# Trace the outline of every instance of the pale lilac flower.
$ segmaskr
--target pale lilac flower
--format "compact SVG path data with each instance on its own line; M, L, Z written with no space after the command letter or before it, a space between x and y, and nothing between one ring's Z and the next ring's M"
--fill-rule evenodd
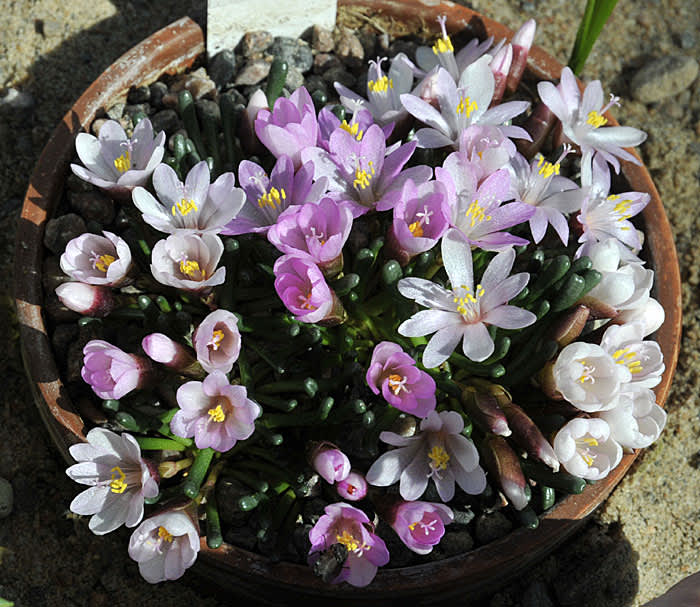
M222 232L226 235L236 235L248 233L266 233L270 226L275 224L279 215L292 205L300 205L311 202L317 202L327 190L327 179L318 179L314 184L313 179L314 168L311 163L304 164L296 173L292 161L288 156L282 155L277 160L269 176L262 167L252 161L244 160L240 163L238 171L239 181L246 194L245 204L234 219L226 225Z
M293 313L298 321L306 323L316 323L330 320L336 317L342 317L344 311L338 298L328 285L320 269L307 257L300 257L292 255L284 255L275 262L274 271L276 277L274 285L277 293L288 310Z
M307 254L325 273L333 267L339 271L330 272L337 274L342 267L342 250L351 230L353 221L352 212L348 205L342 204L327 197L318 202L292 206L282 214L275 225L270 228L267 235L270 242L283 253L301 256Z
M485 270L480 284L474 285L471 248L458 231L451 229L443 237L441 246L443 262L451 285L450 291L428 280L420 278L403 278L398 283L399 293L430 309L418 312L399 326L398 333L407 337L417 337L435 333L428 343L423 353L423 365L429 368L437 366L449 358L461 340L465 356L474 361L484 361L494 352L494 344L486 325L492 325L506 329L516 329L531 325L535 322L536 316L527 310L505 304L525 287L529 279L529 273L519 273L509 277L515 258L515 251L511 248L496 255Z
M645 269L642 263L625 261L622 257L628 255L628 249L617 240L612 237L604 241L592 243L586 243L579 250L580 254L588 256L592 262L592 268L602 274L601 281L586 295L585 299L599 301L619 311L637 309L646 306L654 279L654 270Z
M214 234L206 233L199 235L193 234L173 234L166 239L157 242L153 248L152 253L151 271L155 279L162 284L189 291L203 294L209 292L211 288L224 282L226 271L224 267L216 269L224 249L221 239Z
M244 150L248 155L258 154L264 151L264 147L257 137L255 130L255 122L259 111L264 109L269 112L269 107L266 94L259 88L251 95L245 110L241 116L239 139Z
M336 200L350 202L354 217L359 216L371 209L386 210L390 203L385 203L386 195L393 190L399 189L408 178L420 183L429 180L432 175L432 170L429 166L419 165L402 170L416 148L416 142L409 142L387 153L385 137L381 127L375 124L369 127L360 142L344 130L338 130L331 135L329 142L329 152L318 147L305 149L302 153L303 162L312 162L314 167L314 179L326 177L328 181L329 196Z
M583 201L581 211L577 218L583 230L578 242L601 241L611 237L615 238L635 251L641 250L642 242L639 233L629 219L641 212L650 200L650 194L642 192L626 192L619 194L609 194L610 186L610 172L607 164L597 153L593 159L591 178L582 175L582 185L588 189L588 195Z
M354 470L351 470L347 477L341 481L338 481L335 486L337 493L344 499L350 501L360 501L366 496L368 488L367 482L364 476L360 473Z
M141 344L142 348L148 357L157 362L165 366L184 373L197 362L189 349L162 333L151 333L143 338Z
M622 457L622 447L610 435L610 426L602 419L575 418L564 425L556 434L553 443L554 450L563 467L571 474L592 481L599 480L606 477L619 463Z
M374 533L374 527L364 512L345 503L337 503L326 506L323 514L308 534L311 545L308 561L313 562L314 554L328 549L331 545L339 543L347 548L348 555L341 572L332 582L339 583L344 581L353 586L360 587L367 586L375 577L377 568L389 563L389 553L383 540Z
M417 96L410 94L401 95L401 101L408 112L428 127L417 131L415 136L420 147L430 148L457 147L461 131L473 124L499 126L506 136L531 140L529 135L523 128L504 124L528 108L530 102L520 101L505 102L488 109L493 97L495 84L493 75L489 66L490 56L484 56L466 68L460 77L458 85L446 70L439 68L434 78L434 86L439 110Z
M184 511L167 511L144 520L131 536L128 551L130 557L138 563L140 575L148 582L154 584L162 581L179 579L195 561L200 547L199 531L190 517Z
M206 161L200 161L188 173L184 183L179 180L174 170L168 164L160 164L153 173L153 186L156 192L157 198L143 188L135 188L132 194L133 203L142 212L144 221L156 229L170 234L181 233L201 233L208 232L217 233L238 214L245 200L245 195L242 189L235 187L235 175L230 172L221 174L214 183L210 185L210 172Z
M380 433L380 440L398 448L389 451L379 457L372 465L366 475L367 482L376 486L388 486L400 481L399 491L404 500L416 501L424 492L431 478L434 482L440 497L444 502L449 502L454 496L456 482L467 494L478 495L487 487L485 473L479 465L479 455L472 441L461 435L464 425L462 417L454 411L432 412L420 423L420 431L412 438L385 431Z
M374 122L372 114L358 104L349 122L345 119L341 121L327 106L321 109L318 116L319 132L317 145L328 152L330 137L337 129L341 129L360 142L366 131ZM386 139L390 136L394 127L394 122L384 126L381 125ZM338 82L335 86L342 86Z
M564 245L568 245L569 231L568 221L565 214L580 210L587 191L578 187L576 183L560 175L560 163L571 150L567 147L555 163L547 162L541 154L537 154L530 164L521 154L514 155L508 167L511 178L510 184L512 197L534 207L535 211L529 220L533 241L538 244L545 235L548 224L551 224Z
M535 208L522 202L502 203L512 197L510 191L510 175L506 169L501 169L491 174L477 187L476 177L470 163L461 154L453 153L446 159L442 168L436 167L436 179L445 185L451 210L451 222L466 238L471 245L490 251L502 250L506 247L529 244L527 240L513 235L504 230L530 219L535 212Z
M334 85L344 106L354 112L359 108L369 111L377 125L384 126L398 122L407 116L406 111L400 101L400 96L411 91L413 83L413 64L404 53L399 53L392 59L388 74L383 73L382 64L387 58L379 58L375 61L370 61L367 76L367 99L363 98L358 94L337 82Z
M446 190L443 184L433 180L416 185L412 180L407 180L400 192L396 191L397 201L394 207L393 221L388 236L388 249L404 266L413 256L433 248L450 225L451 211L448 204Z
M240 385L231 385L225 374L215 370L201 382L193 381L183 384L178 390L176 396L179 408L169 424L174 435L186 438L193 437L198 449L210 448L222 452L228 451L239 441L249 438L255 430L255 420L262 412L258 404L247 398L247 389Z
M219 309L210 313L203 319L194 332L192 338L198 361L209 374L217 370L223 373L229 373L239 356L241 345L241 339L236 316L228 310Z
M69 241L60 259L60 264L62 271L77 281L90 284L117 287L121 286L128 282L128 274L132 266L132 257L128 244L121 238L110 232L103 231L103 236L90 233L85 233Z
M72 172L80 178L115 195L126 196L136 186L144 185L162 159L164 153L165 133L161 131L154 139L151 122L146 118L140 121L134 129L132 137L128 138L124 130L118 122L109 119L100 129L99 139L87 133L79 133L76 138L76 151L84 166L71 164Z
M382 341L375 346L366 375L366 381L373 393L378 395L380 391L387 402L398 409L421 418L427 417L436 408L435 382L429 374L417 368L414 359L402 350L399 345L388 341Z
M611 355L617 364L625 366L629 369L631 375L630 382L622 387L623 392L654 388L661 380L661 376L665 369L662 353L658 343L654 341L643 340L645 327L642 320L621 325L613 325L607 328L601 340L600 346Z
M461 132L459 142L459 149L455 156L445 164L452 167L469 167L477 183L501 168L506 168L510 160L517 152L516 147L510 138L506 137L499 127L489 126L471 125ZM460 162L455 162L458 157Z
M115 303L113 295L111 291L108 287L89 284L78 282L65 282L56 287L55 292L59 300L69 309L82 315L102 318L108 316L114 308Z
M437 18L441 29L441 33L432 47L421 46L416 49L416 61L420 69L416 70L419 75L429 72L439 66L448 72L456 83L460 78L460 74L471 64L490 51L491 56L500 49L504 41L500 42L496 48L492 49L494 37L490 37L481 42L476 38L469 41L455 56L453 45L446 28L446 16L442 15Z
M84 381L89 384L98 397L105 399L119 399L134 390L144 386L151 372L151 363L145 358L132 354L128 354L117 347L103 340L90 340L83 349L83 366L81 370L81 375Z
M583 342L574 342L565 347L558 356L553 369L554 380L556 388L566 400L579 409L588 413L613 409L618 402L622 386L631 380L631 371L625 364L618 364L610 354L599 345Z
M537 87L538 93L542 100L562 123L563 133L568 141L579 146L583 155L581 168L583 176L590 173L591 161L594 153L598 153L619 172L619 163L618 158L639 164L639 160L632 154L622 148L636 146L646 140L646 133L635 128L618 126L605 126L608 120L602 116L610 107L618 103L619 98L612 96L610 102L603 107L604 96L600 80L595 80L587 85L582 96L573 71L568 66L563 68L560 83L556 86L550 82L540 82Z
M300 154L303 149L316 145L318 134L318 126L316 113L313 102L306 88L302 86L295 90L289 98L280 97L276 100L272 111L265 109L259 109L255 122L255 131L259 139L276 158L286 155L292 160L295 169L299 169L302 163Z
M313 451L310 456L310 462L315 471L327 482L331 484L341 481L347 478L351 470L351 464L346 454L332 444L324 441L314 447Z
M610 428L611 437L623 447L629 449L646 448L657 440L666 423L667 413L655 403L655 395L652 390L644 388L640 390L623 394L617 406L612 410L600 412L596 415L607 422Z
M409 549L418 554L429 554L442 538L445 532L445 525L450 524L454 518L452 510L444 504L418 501L402 502L395 507L392 514L393 518L390 524L401 540Z
M66 474L75 481L90 487L74 498L70 505L70 511L82 515L92 515L88 525L93 534L102 535L112 531L124 524L128 527L134 527L142 520L144 511L144 498L153 498L159 493L157 476L142 458L139 445L131 435L124 433L120 435L102 428L92 428L86 436L88 443L79 443L69 447L70 454L77 463L67 469Z

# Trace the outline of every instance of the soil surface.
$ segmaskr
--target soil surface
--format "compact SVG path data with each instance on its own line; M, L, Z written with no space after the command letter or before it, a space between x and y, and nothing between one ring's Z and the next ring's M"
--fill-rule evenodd
M195 566L179 581L153 586L144 582L126 552L130 531L125 529L100 538L89 533L85 521L71 515L67 507L78 489L64 474L64 466L36 412L23 371L10 289L16 219L32 168L54 126L86 87L123 52L157 29L186 14L203 24L202 0L154 2L143 0L4 0L0 16L0 257L6 278L0 285L0 371L0 476L9 481L15 493L11 514L0 521L0 597L13 600L18 607L147 605L155 607L230 605L232 599L200 579ZM700 49L700 22L696 0L628 0L619 3L592 52L583 74L584 80L601 79L605 90L620 95L623 104L613 112L621 123L645 129L650 137L639 149L660 192L673 228L681 267L684 321L681 354L670 399L668 424L658 443L641 457L612 495L577 535L531 570L529 577L483 599L482 607L618 607L642 605L700 568L700 380L697 368L700 356L700 245L697 206L700 172L700 82L693 74ZM538 21L537 43L562 62L566 62L585 3L562 0L476 0L469 5L514 28L533 16ZM648 69L643 84L634 75L655 60L668 57L662 69Z

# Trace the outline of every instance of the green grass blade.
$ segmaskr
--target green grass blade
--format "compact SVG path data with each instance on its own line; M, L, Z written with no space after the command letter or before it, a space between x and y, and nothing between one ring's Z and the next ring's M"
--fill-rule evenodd
M568 64L572 69L576 75L580 75L586 61L595 42L616 5L618 0L588 0L585 8L583 17L577 33L571 56Z

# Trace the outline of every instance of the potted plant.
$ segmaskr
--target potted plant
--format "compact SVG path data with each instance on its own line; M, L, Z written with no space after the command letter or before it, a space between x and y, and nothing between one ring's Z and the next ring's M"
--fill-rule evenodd
M514 573L561 541L604 499L632 462L635 454L628 454L605 479L588 487L580 497L565 499L543 516L537 532L521 529L502 539L449 560L403 568L381 570L369 588L353 590L352 599L408 596L431 600L449 597L468 589L476 593L494 582L494 570L501 576ZM113 88L95 101L79 101L69 118L71 131L67 142L58 132L46 148L37 173L41 174L41 164L61 158L51 180L42 183L33 179L25 204L18 249L19 267L33 267L34 281L19 280L17 292L25 355L30 359L30 371L40 398L40 407L63 448L86 437L83 421L71 407L54 366L41 314L41 256L40 237L54 196L61 187L76 131L87 127L99 106L118 95ZM199 559L221 583L258 597L262 594L271 601L280 592L317 600L329 597L338 598L337 589L314 577L307 568L295 564L280 562L226 544L220 548L209 548L202 539ZM624 162L622 170L631 190L647 192L651 199L644 212L645 223L656 227L647 234L648 251L655 270L676 279L669 283L677 285L677 264L668 226L657 194L645 170ZM668 318L656 337L664 353L666 370L656 390L657 402L663 402L669 386L678 346L679 317L676 290L657 294ZM439 15L447 13L447 30L451 32L468 26L474 33L485 32L498 38L510 36L510 32L463 8L431 8L419 6L411 16L433 24ZM201 50L201 37L191 23L181 23L166 32L159 33L160 40L146 42L156 48L176 30L190 38L190 46L178 44L179 48L192 48L182 61L187 65ZM535 47L529 52L534 76L539 79L558 79L560 68L551 66L551 60ZM405 18L405 6L396 7L391 3L376 2L373 8L387 15ZM132 70L118 86L123 94L131 85L150 80ZM153 76L174 65L169 58L153 65ZM131 56L144 56L141 47ZM104 85L98 81L92 88L98 90ZM463 256L466 250L455 244Z

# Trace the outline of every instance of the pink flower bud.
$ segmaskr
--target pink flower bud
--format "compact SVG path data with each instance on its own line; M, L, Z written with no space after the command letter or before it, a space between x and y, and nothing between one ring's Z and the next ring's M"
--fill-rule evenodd
M513 49L513 59L507 81L507 90L511 93L515 91L519 84L526 66L528 55L534 39L536 28L536 23L534 19L530 19L524 23L514 36L511 42Z
M328 442L322 442L312 449L309 459L314 470L327 482L331 484L345 480L351 472L351 465L347 456L333 444Z
M162 333L153 333L144 337L141 344L144 351L151 359L186 375L204 376L201 366L198 371L193 366L199 367L194 357L187 348Z
M495 83L494 94L490 106L493 107L499 104L505 91L507 78L513 58L513 49L510 44L506 44L496 53L490 65L492 71L494 76Z
M349 501L358 501L363 499L367 493L367 483L363 475L352 469L344 480L336 482L336 490L341 497Z
M105 317L114 309L114 298L110 289L106 287L97 286L79 282L67 282L58 286L55 291L59 299L67 308L85 316Z

